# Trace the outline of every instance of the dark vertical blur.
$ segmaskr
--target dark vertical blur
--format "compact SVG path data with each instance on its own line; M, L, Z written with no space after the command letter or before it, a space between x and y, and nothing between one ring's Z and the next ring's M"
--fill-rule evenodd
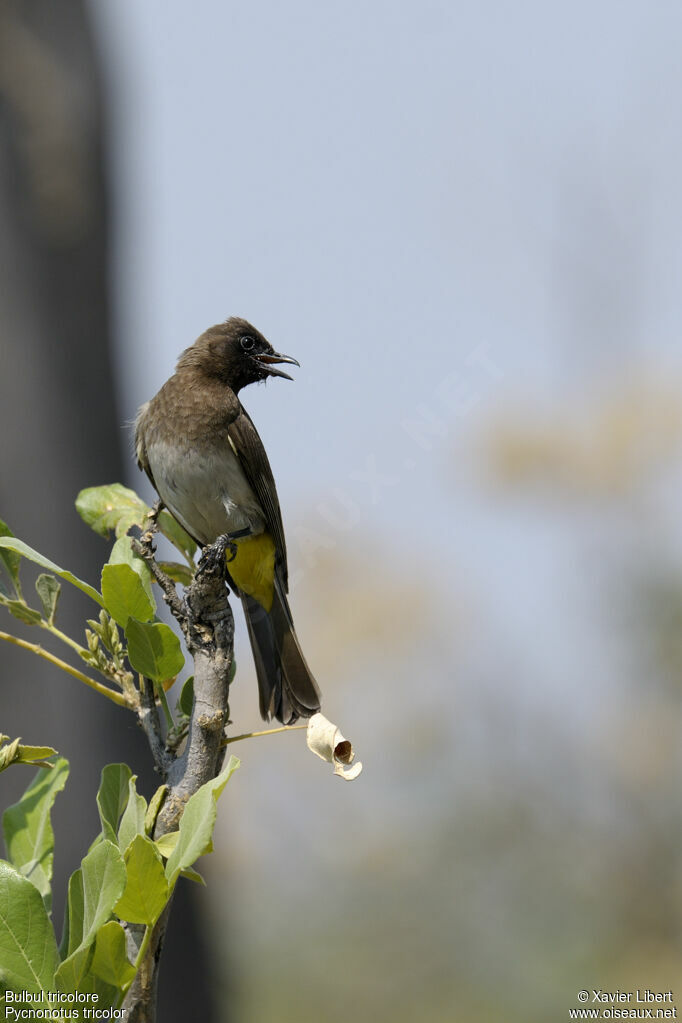
M108 278L108 203L103 106L97 60L84 3L76 0L56 4L48 0L0 1L0 461L0 515L27 543L94 583L108 548L78 518L72 502L81 487L121 479L126 438L117 415L112 372ZM132 718L31 656L3 643L0 651L1 731L31 742L50 743L71 761L71 778L54 814L56 845L54 916L60 932L66 879L85 852L98 827L95 797L102 765L125 759L140 777L141 788L148 796L156 785L144 742ZM213 1020L204 952L200 947L192 894L182 887L178 890L161 981L160 1018ZM94 610L75 590L63 593L57 624L76 638L81 638L84 618ZM30 772L14 769L1 775L0 805L7 806L30 781ZM17 633L31 632L3 613L1 628Z

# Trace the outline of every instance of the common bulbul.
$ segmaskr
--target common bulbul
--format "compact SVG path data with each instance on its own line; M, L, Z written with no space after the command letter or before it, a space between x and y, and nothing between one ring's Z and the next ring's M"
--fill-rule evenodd
M277 366L284 364L300 365L294 358L276 352L263 335L244 319L233 317L208 329L179 358L175 373L153 398L140 408L134 429L138 467L144 469L164 505L202 548L225 536L229 544L226 575L243 604L257 674L261 715L265 718L273 715L286 725L320 710L320 691L300 649L286 595L288 590L286 545L277 491L265 448L253 423L237 396L246 385L272 377L292 378Z

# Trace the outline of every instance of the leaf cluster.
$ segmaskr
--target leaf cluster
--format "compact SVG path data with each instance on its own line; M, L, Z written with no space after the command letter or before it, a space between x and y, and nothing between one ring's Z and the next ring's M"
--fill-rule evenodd
M239 762L232 756L224 770L189 796L179 817L174 799L168 803L178 830L164 834L164 817L156 824L168 789L162 784L149 802L136 789L136 778L124 763L104 767L97 798L101 829L69 882L65 919L59 944L51 920L54 838L50 816L56 796L66 783L69 764L49 746L29 746L0 735L0 772L14 762L43 765L17 804L8 808L2 818L7 860L0 860L0 1008L8 991L35 994L35 1006L45 1006L49 992L98 994L100 1006L120 1007L146 956L152 955L165 925L164 913L180 876L203 883L193 864L211 849L217 799ZM132 490L115 484L81 491L75 504L84 521L103 537L113 536L113 544L97 589L30 547L0 520L0 605L23 624L47 633L77 658L78 667L23 639L0 631L0 638L34 652L121 706L133 709L146 732L157 767L165 778L187 730L194 707L193 678L186 680L173 718L164 695L185 665L179 639L168 625L158 620L154 581L147 562L132 551L131 529L147 530L153 523L176 548L181 561L156 563L169 578L188 586L194 578L196 544L167 512L154 513ZM84 593L97 607L80 641L61 631L58 622L59 599L64 581ZM25 594L20 573L24 559L39 567L33 600ZM158 703L165 711L165 748L158 716Z
M161 785L149 802L136 790L136 778L125 764L111 764L103 769L97 799L101 830L69 882L67 907L61 941L58 946L51 920L51 887L54 847L51 812L56 797L66 783L69 767L65 758L53 759L50 770L40 770L19 801L4 812L2 823L8 859L0 861L0 1007L4 1007L7 991L35 994L35 1004L44 1004L49 992L98 994L100 1006L119 1007L143 960L154 927L167 906L180 875L204 883L193 867L197 859L211 850L217 800L240 761L232 756L222 772L188 799L177 831L154 838L154 829L167 789ZM131 923L145 928L137 952L127 933Z
M135 673L149 678L162 690L168 689L185 665L179 639L170 627L157 619L152 575L145 561L133 553L129 532L134 526L143 529L148 524L151 510L134 491L117 484L84 489L78 496L76 506L83 520L100 535L107 537L113 532L115 539L109 558L102 570L99 590L53 562L16 537L8 525L0 520L0 578L0 604L25 625L39 627L70 647L82 661L104 678L106 684L96 683L74 669L70 672L117 702L136 708L138 702ZM61 632L56 623L61 581L66 581L80 590L98 605L98 617L88 619L84 642L79 642ZM196 544L165 510L158 515L157 527L173 544L186 563L162 562L160 567L173 579L187 586L193 578ZM37 604L33 607L24 595L20 577L21 558L29 560L45 570L36 581Z

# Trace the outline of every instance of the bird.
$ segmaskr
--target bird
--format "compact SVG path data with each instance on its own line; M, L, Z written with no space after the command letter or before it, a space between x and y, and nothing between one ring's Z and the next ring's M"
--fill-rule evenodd
M320 710L320 690L302 652L287 599L288 571L285 537L276 486L263 442L239 397L243 387L274 377L294 379L279 366L286 364L301 366L295 358L276 352L266 338L244 318L232 317L208 329L179 356L175 372L152 399L140 407L135 422L135 449L139 468L145 471L165 507L202 549L225 537L227 582L242 602L257 675L260 713L265 720L273 716L284 724L293 724L299 717L308 718Z

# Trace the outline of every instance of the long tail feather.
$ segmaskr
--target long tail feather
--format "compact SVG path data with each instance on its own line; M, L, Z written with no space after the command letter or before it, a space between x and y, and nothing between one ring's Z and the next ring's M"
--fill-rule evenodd
M242 592L241 596L254 658L259 689L260 714L265 718L274 716L284 724L291 724L299 717L310 717L320 709L320 692L301 650L294 629L291 613L282 586L276 577L271 611L267 612L255 599Z

